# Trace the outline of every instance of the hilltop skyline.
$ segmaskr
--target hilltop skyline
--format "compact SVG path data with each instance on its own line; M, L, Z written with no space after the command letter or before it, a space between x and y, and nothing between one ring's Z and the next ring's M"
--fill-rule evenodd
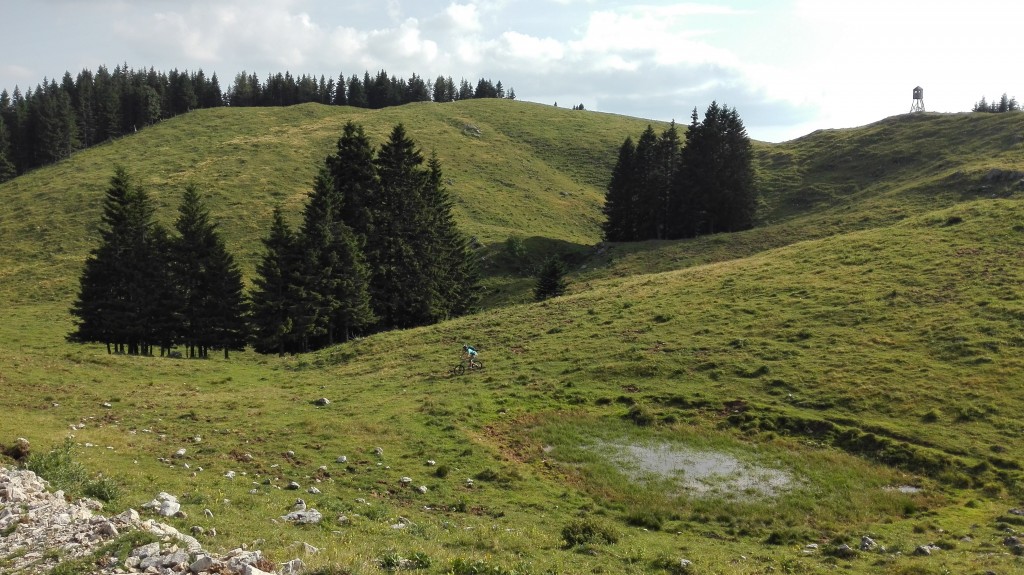
M33 88L41 81L101 65L216 72L225 91L236 74L244 70L263 78L276 71L332 77L384 70L401 78L417 74L431 82L438 74L475 82L479 77L500 80L523 100L659 120L687 123L693 107L702 112L713 99L738 109L752 138L769 141L790 140L817 129L852 127L909 111L914 86L922 86L927 111L966 112L980 97L1024 96L1020 66L1012 62L1015 18L999 17L1019 11L1010 1L996 0L981 11L964 2L932 2L925 8L910 2L771 1L734 0L702 3L651 2L636 4L598 0L526 0L348 2L343 6L323 0L222 0L208 1L45 0L8 6L1 30L12 49L0 64L0 89Z

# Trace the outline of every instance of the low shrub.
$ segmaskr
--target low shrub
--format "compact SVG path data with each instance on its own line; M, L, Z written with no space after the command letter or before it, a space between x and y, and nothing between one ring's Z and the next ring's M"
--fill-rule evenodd
M618 542L618 534L609 526L590 518L586 518L571 522L562 528L562 535L567 547L573 547L581 545L606 544L613 544Z

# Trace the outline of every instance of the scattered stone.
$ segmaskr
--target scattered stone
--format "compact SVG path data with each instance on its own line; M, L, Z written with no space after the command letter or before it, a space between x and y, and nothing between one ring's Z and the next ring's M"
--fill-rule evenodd
M307 491L308 491L308 493L316 495L321 493L321 491L317 488L315 486L311 486Z
M254 460L254 458L251 454L247 452L242 455L241 458L244 462L250 462Z
M190 532L191 532L193 536L202 536L205 532L204 528L200 526L196 525L195 525L190 528Z
M1020 543L1021 542L1019 538L1011 535L1006 537L1003 541L1003 545L1008 546L1012 546Z
M306 555L314 555L319 553L320 549L307 543L303 543L303 550Z
M181 458L185 456L187 452L188 451L184 448L180 448L174 453L173 457L177 458Z
M428 490L427 486L423 485L422 485L417 488L418 493L425 494L429 491Z
M856 551L847 544L840 544L835 550L834 555L841 558L851 558L856 556Z
M466 482L466 486L469 487L473 487L474 485L474 480L471 478L467 478Z
M1008 513L1014 515L1020 516L1024 516L1024 508L1014 508L1009 510L1008 509Z
M281 565L280 570L280 575L298 575L304 571L305 565L301 559L296 558Z
M291 490L296 490L300 489L300 485L296 482L294 481L290 481L286 489Z
M379 447L375 447L374 452L375 455L378 456L382 456L383 454L383 448Z
M294 511L280 518L283 520L298 524L317 524L321 522L323 517L321 513L313 508L300 511Z
M426 463L429 466L434 466L436 465L436 461L431 459L432 460L427 460Z
M939 548L935 546L931 545L920 545L914 550L913 555L918 556L930 556L933 551L937 551Z
M861 537L860 547L861 551L869 551L874 549L877 547L877 543L867 535Z
M229 479L234 479L236 475L237 474L233 471L229 470L223 476Z
M317 406L327 406L331 403L330 400L325 397L321 397L314 402Z
M336 460L337 463L346 463L347 461L347 456L343 455L340 455Z
M301 511L305 511L307 507L306 503L302 498L298 498L292 508L293 512Z
M412 481L411 477L403 476L400 480L400 481L403 485L407 485L411 483Z
M108 402L104 402L100 405L105 408L112 408L112 404Z
M189 570L193 573L208 572L212 571L220 566L220 562L208 555L201 555L189 566Z
M215 515L213 513L210 509L206 508L208 509L204 509L204 515L209 518L211 518Z
M175 500L167 500L162 502L158 513L163 516L168 517L175 516L180 510L180 504Z

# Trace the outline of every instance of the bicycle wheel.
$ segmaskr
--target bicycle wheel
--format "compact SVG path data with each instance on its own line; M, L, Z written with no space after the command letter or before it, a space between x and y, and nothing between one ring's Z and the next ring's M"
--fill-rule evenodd
M465 369L466 369L464 364L460 363L453 367L451 371L451 374L456 375L462 375L465 373Z

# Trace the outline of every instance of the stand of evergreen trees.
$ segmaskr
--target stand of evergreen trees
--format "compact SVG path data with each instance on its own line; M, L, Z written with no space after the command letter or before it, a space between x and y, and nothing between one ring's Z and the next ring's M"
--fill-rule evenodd
M69 341L104 343L110 353L149 355L183 345L188 357L207 357L210 349L241 350L249 341L259 353L297 353L317 349L372 332L425 325L470 312L478 298L478 263L469 243L456 226L451 212L452 206L436 155L426 160L399 123L386 142L375 151L361 126L348 122L333 154L326 158L303 209L301 226L292 232L279 208L275 210L249 301L244 295L240 271L221 239L198 190L191 185L185 189L173 235L154 222L152 202L122 167L116 168L104 201L100 245L89 254L81 277L79 295L71 311L77 322Z
M262 83L255 74L239 73L226 92L222 92L216 73L207 77L202 70L194 72L173 70L167 73L144 69L132 70L125 64L110 71L102 65L95 73L86 69L74 77L67 71L60 82L44 79L42 83L24 93L16 86L11 94L0 90L0 183L29 170L68 157L71 153L141 129L158 121L195 109L222 106L284 106L312 102L335 105L378 108L420 101L444 102L472 98L515 98L514 89L506 92L500 81L496 84L481 78L473 89L464 78L457 88L450 77L438 77L432 87L415 74L407 80L390 76L383 70L373 77L366 71L362 78L354 75L347 79L341 73L337 80L305 75L296 77L287 72L268 75Z
M174 346L183 345L189 357L206 357L210 349L223 349L226 358L230 350L244 349L247 337L246 320L247 308L240 271L219 235L199 192L192 185L186 188L175 225L175 236L153 221L154 208L146 192L133 182L125 169L117 167L104 200L99 246L91 251L80 279L80 293L71 311L76 320L76 328L68 337L69 341L105 343L108 352L150 356L158 346L162 355Z
M451 214L452 203L442 183L441 165L435 156L426 161L399 123L379 150L374 150L362 127L349 121L333 155L327 158L306 204L300 229L292 231L277 208L268 235L264 240L265 252L257 270L252 297L252 327L254 348L261 353L297 353L324 347L357 335L390 329L425 325L470 311L478 296L478 275L476 259L467 239L458 231Z
M753 227L756 205L752 160L753 156L751 143L737 111L713 102L706 110L703 121L698 122L697 109L693 110L691 123L682 142L674 123L659 136L649 125L635 145L629 136L621 146L606 194L603 230L606 241L633 241L686 238L705 234L743 230Z
M987 102L985 97L983 96L980 101L976 102L972 108L972 112L980 112L999 113L1017 111L1021 109L1015 97L1009 97L1005 92L998 101Z

